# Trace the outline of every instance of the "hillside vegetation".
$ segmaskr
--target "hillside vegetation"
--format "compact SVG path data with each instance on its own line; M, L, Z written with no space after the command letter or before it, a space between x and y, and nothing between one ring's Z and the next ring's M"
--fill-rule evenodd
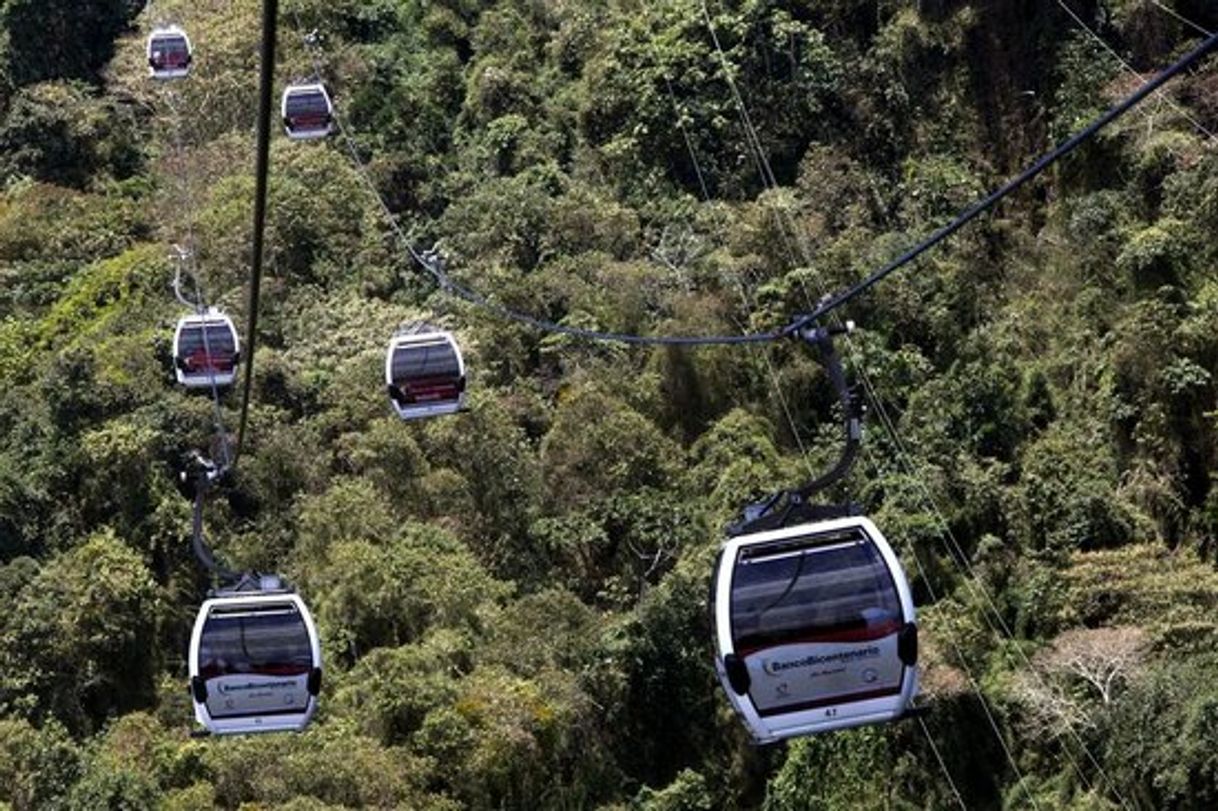
M321 633L327 672L318 719L303 735L195 739L184 657L194 615L210 584L189 549L190 505L174 486L186 455L213 443L212 401L174 386L171 246L193 237L202 288L246 328L259 22L256 0L1 0L0 26L0 809L640 809L1211 809L1218 806L1218 488L1218 150L1218 57L1203 63L986 217L843 310L861 329L841 348L870 406L863 457L836 497L858 499L900 551L921 609L925 719L754 749L717 686L707 608L708 582L723 528L751 500L802 481L837 455L841 430L832 389L809 349L796 343L684 350L592 343L508 322L440 293L389 228L378 194L417 248L439 247L453 278L504 305L567 325L650 334L736 333L776 328L895 256L1113 103L1200 40L1187 21L1216 30L1218 10L1203 0L442 0L282 0L277 88L314 75L308 33L346 132L318 145L273 140L267 260L247 443L236 475L207 505L207 535L230 566L283 573L309 602ZM383 391L384 346L397 326L419 319L454 330L467 350L471 412L411 425L394 418ZM194 75L170 86L147 79L143 37L162 20L184 25L196 45ZM223 424L235 432L240 397L223 399Z

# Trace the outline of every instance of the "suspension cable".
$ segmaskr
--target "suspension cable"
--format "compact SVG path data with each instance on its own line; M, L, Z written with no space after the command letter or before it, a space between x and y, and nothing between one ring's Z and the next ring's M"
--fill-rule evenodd
M1162 4L1159 0L1149 0L1153 5L1204 36L1211 36L1213 32L1171 8Z
M949 633L947 642L955 652L969 684L983 709L997 741L1021 782L1023 777L988 707L979 685L963 655L957 640ZM746 107L726 67L726 59L720 47L719 53L725 67L725 78L732 92L746 130L746 137L755 154L755 159L763 171L762 177L765 182L767 173L772 176L767 158L754 129ZM963 809L967 807L953 778L924 720L919 718L919 727L928 744L957 804ZM775 371L766 353L762 353L770 372L773 387L778 394L805 463L811 476L813 470L797 428L793 421ZM909 539L905 537L905 545L934 603L938 598L922 563L920 554ZM810 261L810 252L799 238L799 232L792 223L784 223L783 217L779 216L780 231L787 237L783 224L789 225L793 232L791 236L803 254L805 263ZM703 10L713 39L718 46L718 39L705 4ZM686 142L691 159L698 169L698 160L687 137ZM843 329L845 340L853 353L854 347L848 329ZM798 263L797 253L785 239L790 257ZM864 446L863 451L871 462L878 467L868 448ZM841 330L845 325L834 314L833 319ZM801 280L800 287L811 306L807 291ZM669 93L675 108L676 99L669 84ZM742 283L741 294L747 305L748 299ZM866 382L865 371L860 365L859 372ZM1036 798L1030 797L1032 804L1036 806ZM698 171L700 182L703 175ZM1080 774L1086 783L1086 776Z
M173 287L174 296L203 319L208 311L207 299L201 282L196 251L197 247L194 223L194 194L182 136L180 104L176 93L170 91L167 96L173 121L174 159L178 183L178 193L185 202L186 247L174 246L177 257ZM205 320L201 320L199 324L208 373L209 388L212 401L214 426L225 466L231 464L231 456L212 351L209 331ZM192 302L182 291L182 269L188 265L187 272L193 283L195 296Z
M703 14L720 57L725 73L725 79L732 91L734 99L742 118L751 147L755 150L755 159L760 167L769 172L769 163L747 112L747 108L731 77L727 61L720 44L707 8L704 1L703 6ZM858 371L865 390L869 398L875 405L882 418L882 422L895 442L904 462L908 466L908 462L904 457L904 447L894 426L888 418L883 403L871 383L864 368L860 365ZM799 230L793 222L789 222L790 218L779 212L778 217L781 231L787 236L783 225L787 226L793 231L790 235L802 254L805 263L811 263L811 252L801 237ZM1098 763L1073 729L1067 729L1078 743L1082 746L1087 757L1092 764L1100 773L1120 802L1123 807L1128 807L1128 803ZM961 659L961 663L969 676L969 680L990 721L993 730L1005 752L1007 748L1000 731L995 723L983 696L966 663ZM942 515L930 494L924 483L919 482L932 508L939 517L951 543L962 558L962 553L951 534L950 527L942 519ZM916 549L907 540L906 544L933 599L937 602L932 585L927 578ZM1091 783L1067 747L1063 752L1085 786L1091 789ZM1017 764L1009 756L1008 751L1008 758L1021 784L1023 783L1023 776ZM994 608L998 620L1006 634L1007 638L1011 638L1011 633ZM997 636L1002 636L989 620L987 615L986 619L991 631ZM847 330L845 336L851 352L856 352ZM788 241L787 248L793 259L799 260ZM954 639L948 640L960 657L959 649ZM771 185L764 173L762 179L768 190ZM804 293L805 298L808 298L807 291L801 279L799 284ZM1027 667L1031 666L1021 649L1020 653ZM944 767L945 774L955 791L954 783ZM1035 798L1029 794L1029 799L1033 806L1037 805ZM967 574L971 578L976 578L970 567ZM992 604L983 588L983 593L992 608ZM974 584L970 581L968 585L974 589ZM771 506L776 497L766 506ZM839 321L834 314L834 321ZM768 173L771 178L773 173ZM924 725L922 730L926 732ZM872 454L868 453L869 459Z
M1218 34L1215 34L1094 121L1050 152L1041 157L1017 176L989 195L971 205L949 224L936 231L929 237L863 280L819 305L815 310L795 322L797 327L810 323L839 308L865 292L897 270L909 264L991 208L1062 158L1093 137L1106 126L1127 112L1168 81L1198 62L1218 44Z
M1142 82L1146 81L1145 76L1139 72L1078 15L1064 0L1057 0L1058 4L1065 12L1089 37L1097 42L1099 46L1117 61L1128 73ZM1218 138L1213 132L1202 124L1168 96L1160 91L1156 91L1156 97L1165 103L1174 111L1183 117L1208 140L1213 141ZM1179 19L1184 20L1177 13L1156 3L1161 8ZM1198 28L1204 36L1209 37L1213 34L1190 23L1194 28Z
M979 589L986 605L994 614L1002 632L989 620L988 614L983 614L991 632L1000 638L1004 636L1009 639L1013 639L1013 635L985 589L975 584L976 576L959 546L950 528L924 482L915 475L918 484L939 521L945 546L950 546L948 552L949 558L956 561L962 572L966 572L966 584L975 595ZM881 419L882 424L896 445L899 458L911 475L916 474L908 460L909 454L894 425L888 416L883 403L868 377L864 368L860 365L858 371L863 386ZM757 152L757 159L760 165L768 169L769 165L749 118L743 100L731 79L730 74L726 74L726 80L733 91L734 97L742 116L746 131L751 137L750 143ZM1088 760L1097 770L1123 807L1128 807L1128 802L1096 760L1072 726L1067 726L1067 731L1083 750ZM1067 747L1062 751L1086 787L1091 788L1091 782ZM811 252L800 238L800 234L793 222L788 222L795 242L804 256L804 262L811 262ZM926 580L925 574L917 554L917 550L907 543L922 576ZM1031 663L1022 649L1016 649L1025 667L1031 669ZM848 333L846 337L847 345L853 353L855 349ZM1011 762L1021 783L1022 777L1017 766ZM713 39L718 46L718 40L712 25L711 32ZM720 47L719 52L726 70L726 59ZM927 579L926 584L932 595L932 599L937 600L933 595L933 590ZM800 286L804 291L805 298L809 298L801 279ZM794 259L794 253L788 243L788 250ZM710 24L704 3L704 15ZM996 726L993 732L1002 738ZM780 213L780 225L784 224ZM984 697L978 696L984 703ZM1034 805L1036 800L1030 797ZM970 681L975 682L970 675ZM949 640L954 646L954 641Z
M248 352L245 364L242 401L236 450L231 461L235 465L244 447L252 388L263 260L268 188L270 127L275 64L278 0L263 0L259 108L257 123L256 180L252 243L252 260L248 306L247 346Z

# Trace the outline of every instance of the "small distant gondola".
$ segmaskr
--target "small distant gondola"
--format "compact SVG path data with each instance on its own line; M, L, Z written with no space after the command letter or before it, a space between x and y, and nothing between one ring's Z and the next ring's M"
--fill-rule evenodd
M865 517L849 517L742 535L726 542L717 565L713 596L718 673L728 696L758 742L765 743L808 734L893 720L905 715L917 690L917 633L912 596L900 562L876 526Z
M189 74L193 58L193 50L189 38L183 29L177 26L157 27L148 37L146 51L151 76L158 79L169 79L184 78Z
M397 334L390 342L387 353L385 369L387 387L391 402L398 416L405 420L417 419L455 413L465 409L466 391L466 376L464 363L459 347L451 333L444 331Z
M190 685L197 721L213 734L232 734L302 730L308 725L317 707L322 675L319 638L305 603L295 592L260 592L228 594L205 600L197 616L192 635L189 658Z
M310 84L294 84L287 87L283 93L281 105L282 122L287 136L294 140L309 140L327 137L333 131L334 111L332 102L324 85L319 83Z
M187 316L180 319L174 334L173 352L176 380L188 389L232 386L236 375L236 367L240 360L239 340L233 321L226 315L211 308L207 313Z

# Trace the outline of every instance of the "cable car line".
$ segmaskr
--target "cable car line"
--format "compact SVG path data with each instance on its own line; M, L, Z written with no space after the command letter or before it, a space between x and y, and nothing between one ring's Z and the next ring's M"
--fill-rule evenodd
M1155 88L1148 85L1053 152L1046 156L996 192L968 209L954 222L934 234L925 242L859 284L822 302L809 314L796 316L794 321L777 331L752 335L728 336L642 336L575 329L521 313L490 301L480 294L451 282L438 262L424 260L408 241L394 217L389 216L390 225L419 264L441 283L441 288L483 308L495 310L501 315L545 330L604 340L615 340L629 343L674 344L740 343L768 341L799 334L815 319L828 314L871 287L890 273L909 263L985 211L1083 142L1108 123L1134 106ZM389 209L365 170L360 172L384 209ZM1159 85L1184 68L1187 58L1157 80ZM357 166L364 169L350 136L345 136ZM1214 44L1211 40L1191 55L1194 61ZM247 368L247 392L243 409L248 407L249 370ZM848 470L849 464L839 461L838 467ZM243 410L242 436L244 432L244 414ZM755 129L751 137L756 139Z
M1145 76L1137 70L1110 45L1073 10L1062 0L1057 0L1058 4L1087 35L1098 43L1100 47L1116 60L1128 73L1142 82L1146 81ZM1156 92L1156 97L1185 119L1211 142L1218 138L1214 133L1198 121L1190 113L1175 102L1165 92ZM1213 36L1212 32L1207 31L1199 26L1188 23L1207 37ZM1184 20L1179 15L1160 5L1159 7L1170 12L1179 19Z
M967 811L967 807L959 790L947 767L946 763L926 724L925 718L918 716L917 721L921 730L928 742L934 757L947 781L957 805L964 811Z
M252 262L247 312L248 321L246 330L248 350L244 371L243 391L236 448L231 462L235 465L244 447L252 388L255 352L257 344L257 324L263 263L268 187L270 126L277 31L278 0L263 0L260 67L259 106L257 123L255 176L256 180L253 223L252 250Z
M686 346L735 345L773 342L793 336L801 329L845 305L896 271L908 265L993 207L1137 105L1148 95L1207 55L1218 43L1218 34L1212 36L1067 140L1041 157L992 193L970 205L953 220L910 249L846 290L830 295L807 313L795 314L791 322L775 330L737 335L650 336L572 327L521 312L493 301L477 291L454 282L434 260L429 260L414 247L368 173L366 167L336 109L334 113L335 127L343 137L357 172L377 201L391 229L416 263L434 278L442 290L494 315L543 331L596 341L655 346ZM320 47L315 36L306 35L302 39L312 58L317 76L321 76L320 66L313 51ZM763 177L771 173L762 167Z
M1213 32L1210 31L1171 8L1162 4L1159 0L1149 0L1153 5L1204 36L1211 36Z
M801 458L808 467L810 476L815 476L801 433L796 425L776 371L767 350L762 356L771 381L770 385L777 395L794 438L799 448ZM698 180L704 202L710 204L710 195L699 160L681 117L676 95L666 72L664 78L670 101L676 114L675 122L682 133L688 153ZM926 724L925 719L919 716L917 720L921 731L927 741L939 767L958 805L967 811L967 807L953 778ZM752 308L745 285L742 280L739 286L743 304L747 310ZM917 566L924 581L926 577L916 550L911 548ZM654 40L649 40L658 65L661 61L658 52L654 45ZM861 363L858 367L865 383L869 382ZM763 163L767 161L764 152L759 150L758 157ZM801 280L800 286L811 307L811 302ZM644 15L648 16L646 3L641 5ZM798 578L798 574L791 580L791 588ZM847 344L853 346L847 334ZM727 77L730 85L730 73ZM975 683L972 679L970 673L970 682ZM801 556L801 564L805 558ZM985 697L979 696L983 702Z
M320 641L306 603L278 576L230 570L219 563L204 534L203 515L209 490L231 474L244 442L250 401L264 245L269 164L270 110L274 66L277 0L264 0L252 261L248 310L249 356L246 361L239 434L235 452L229 453L228 437L220 420L219 402L206 320L202 332L216 406L222 461L218 464L196 452L181 477L193 496L191 549L214 583L198 612L191 638L187 665L196 720L208 733L217 735L302 730L309 724L318 706L322 677ZM193 227L188 218L189 250L181 251L173 288L178 301L189 302L181 289L183 265L193 258ZM209 314L196 271L192 273L199 319ZM237 334L227 316L223 316L236 349ZM175 128L176 147L182 153L179 129Z
M897 270L909 264L1017 190L1057 161L1093 137L1107 125L1131 109L1164 84L1205 57L1218 43L1218 34L1213 34L1198 46L1077 133L1035 162L995 191L970 206L953 221L866 278L821 304L812 312L796 323L800 325L813 322L856 298Z
M215 363L208 320L209 310L202 286L197 261L194 221L194 197L190 174L186 161L182 135L180 107L176 93L171 91L166 97L173 121L174 155L180 194L186 202L185 217L187 244L185 249L174 246L177 256L173 286L175 297L187 307L192 307L198 320L207 372L207 382L212 397L214 425L225 466L232 462L227 432L224 423ZM181 367L180 338L183 333L184 320L180 320L175 332L174 353L175 377L183 384L188 383ZM195 290L194 302L190 302L181 290L182 271L186 264ZM230 328L229 333L234 349L232 360L234 367L238 360L236 330Z
M877 392L872 384L862 363L856 363L858 373L864 389L881 417L882 422L890 436L895 442L903 463L909 468L908 453ZM755 157L759 164L768 170L769 164L765 155L742 98L736 88L728 69L725 56L719 48L720 58L725 70L725 79L732 91L746 131L746 136L751 137L749 142L755 151ZM942 528L947 534L945 538L942 534L945 545L950 541L948 556L963 571L959 561L967 562L947 523L924 482L910 469L923 494L938 517ZM1120 791L1098 763L1071 725L1068 730L1080 747L1082 747L1087 757L1103 778L1113 793L1124 807L1128 807L1128 803ZM803 255L804 262L811 266L812 262L811 251L801 239L799 230L789 216L779 210L778 215L781 224L785 221L793 233L794 241ZM1067 747L1063 747L1063 752L1083 783L1091 790L1091 782ZM932 591L932 597L937 603L937 598L933 596L933 590L922 566L916 548L907 540L906 545L911 554L928 589ZM985 598L1005 632L1005 637L1009 639L1014 638L986 591L981 587ZM973 687L979 701L984 704L986 700L977 683L970 675L970 683ZM970 589L977 589L976 577L969 566L967 576ZM1004 637L989 619L984 617L990 630L998 639ZM704 15L711 30L712 39L718 46L718 40L704 5ZM1024 662L1024 667L1031 669L1031 663L1022 649L1017 649ZM1005 743L1002 739L1002 734L996 725L992 724L993 731L1005 748ZM1018 764L1010 759L1011 766L1023 782ZM810 306L810 299L801 279L799 283ZM847 346L854 352L853 342L847 334ZM764 174L762 179L767 189L771 187ZM797 259L794 252L788 243L788 249L793 259ZM955 641L951 639L951 644L956 647ZM961 655L960 660L964 661Z
M185 150L182 136L180 104L176 91L171 90L165 96L171 114L173 135L174 161L179 196L186 202L185 213L186 247L174 246L176 257L175 276L172 284L175 298L194 312L194 316L180 319L175 330L173 353L176 379L188 388L209 387L213 405L213 422L225 464L231 460L227 433L225 429L215 360L218 356L213 350L209 321L222 320L228 324L227 317L218 315L209 310L206 297L203 291L197 264L194 224L194 197L189 170L186 166ZM188 376L181 347L181 336L197 330L202 343L206 379L201 381ZM187 265L196 296L192 302L182 291L182 273ZM229 322L228 334L233 346L232 363L237 363L237 335ZM224 386L232 381L225 379Z
M727 65L726 58L720 47L719 53L725 72L725 79L731 89L746 130L746 134L750 139L750 146L755 150L755 158L761 166L768 170L769 164L752 123L743 100L736 88ZM865 390L883 417L883 422L891 436L896 440L899 449L904 447L896 433L895 427L888 418L882 401L872 385L864 367L861 363L856 365ZM812 262L810 250L800 237L800 232L794 222L789 222L790 218L780 210L777 215L781 225L785 220L793 233L792 237L802 253L804 262L810 266ZM1100 772L1108 783L1113 792L1124 806L1128 806L1125 799L1092 756L1074 730L1070 728L1071 733L1087 753L1088 757ZM932 593L932 597L937 603L937 598L933 594L933 588L927 577L916 548L906 538L906 545L912 555L919 570L920 575L925 582L928 589ZM958 657L969 674L970 684L980 703L986 705L986 701L975 678L973 678L959 651L955 640L948 640L957 649ZM1063 751L1084 784L1091 790L1091 783L1067 748ZM1002 734L989 712L988 706L986 706L986 713L991 723L991 728L1005 751L1007 750ZM924 482L918 481L923 490L925 495L930 501L931 506L942 519L942 515L926 487ZM703 3L704 15L714 42L718 45L718 39ZM1011 759L1007 751L1009 762L1022 783L1022 774L1017 763ZM949 783L955 791L954 781L946 770L945 764L940 763ZM811 307L810 299L801 279L798 281L803 292ZM997 632L992 623L986 618L992 632L997 636L1001 636ZM763 173L762 179L767 188L772 187ZM854 351L853 343L847 334L847 345ZM798 259L788 243L788 249L793 259ZM697 158L691 151L691 158L697 163ZM922 727L925 734L929 735L923 722ZM943 526L950 532L950 528L943 521ZM934 749L934 743L932 739L930 744ZM1027 662L1026 655L1024 655L1025 663ZM1008 630L1007 637L1011 636ZM1032 801L1035 806L1034 797ZM1030 664L1024 665L1030 667ZM776 182L773 186L777 186Z

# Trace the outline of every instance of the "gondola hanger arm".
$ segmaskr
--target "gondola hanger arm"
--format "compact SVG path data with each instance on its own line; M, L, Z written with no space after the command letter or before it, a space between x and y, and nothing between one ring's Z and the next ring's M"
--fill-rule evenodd
M821 505L812 505L809 500L813 495L826 489L844 478L855 464L861 444L864 408L862 400L848 384L843 366L834 343L836 337L849 334L855 327L853 321L846 321L843 325L826 327L810 323L805 315L797 315L788 330L788 334L814 348L819 362L824 369L837 395L844 422L844 444L836 462L828 469L799 487L776 493L764 500L746 507L742 518L727 529L731 536L787 526L791 520L822 520L853 515L858 511L854 503Z

